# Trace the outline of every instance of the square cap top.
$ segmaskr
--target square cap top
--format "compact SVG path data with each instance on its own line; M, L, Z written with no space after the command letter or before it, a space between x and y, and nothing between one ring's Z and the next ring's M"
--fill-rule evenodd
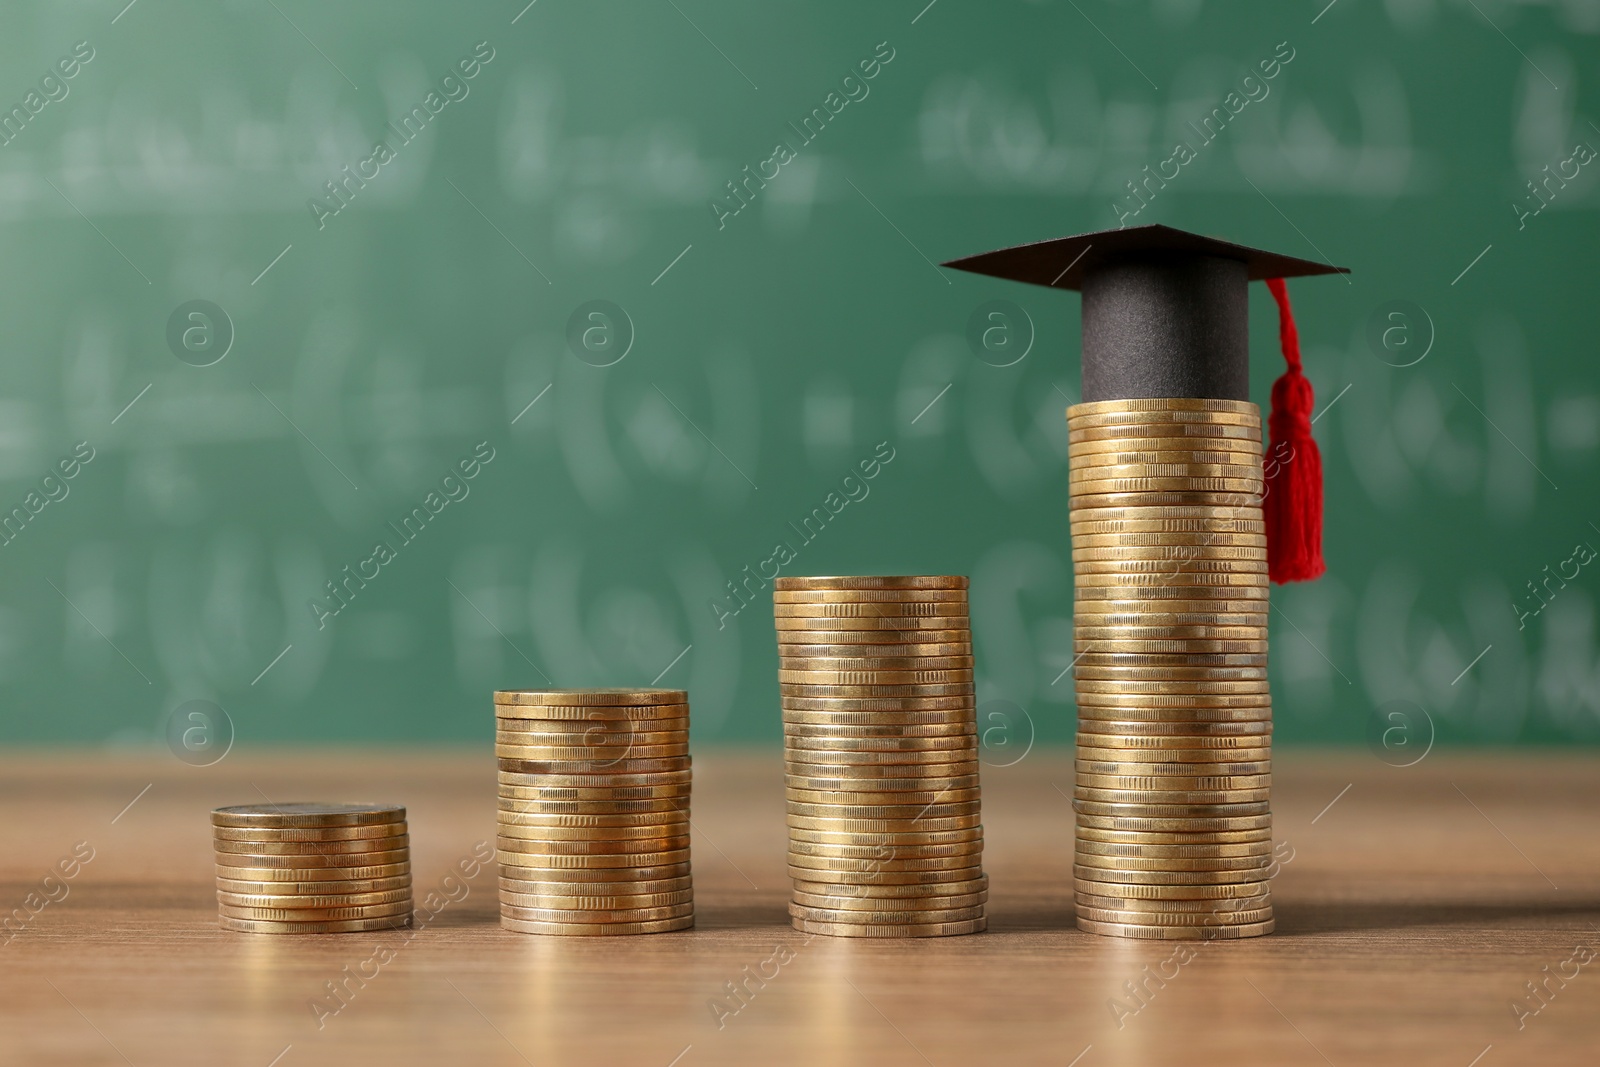
M1085 275L1096 267L1120 259L1159 258L1163 253L1208 256L1240 261L1246 265L1248 281L1350 272L1345 268L1269 252L1156 224L1109 230L1041 241L974 255L946 262L944 266L986 275L1062 289L1082 290Z

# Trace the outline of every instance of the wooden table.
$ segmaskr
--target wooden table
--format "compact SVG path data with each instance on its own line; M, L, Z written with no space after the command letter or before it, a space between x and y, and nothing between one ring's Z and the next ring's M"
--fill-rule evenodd
M1366 753L1280 755L1276 769L1277 838L1293 849L1275 890L1279 932L1257 940L1192 946L1186 963L1174 946L1090 936L1072 927L1070 752L1037 750L1014 767L984 770L990 932L922 942L807 938L787 926L781 764L776 752L709 751L697 755L694 840L698 925L693 932L606 940L515 935L498 929L493 868L436 899L438 914L413 933L281 937L224 933L216 925L207 811L216 804L291 799L382 799L409 805L418 904L494 829L494 763L486 753L320 752L233 755L213 768L194 769L169 758L11 754L0 761L0 909L23 909L0 953L0 1063L271 1066L362 1063L699 1065L704 1064L1108 1064L1420 1065L1595 1064L1600 1033L1600 956L1600 894L1600 762L1588 754L1434 753L1411 769L1392 769ZM77 848L94 851L42 906L47 871ZM1530 998L1528 983L1545 983L1544 1001Z

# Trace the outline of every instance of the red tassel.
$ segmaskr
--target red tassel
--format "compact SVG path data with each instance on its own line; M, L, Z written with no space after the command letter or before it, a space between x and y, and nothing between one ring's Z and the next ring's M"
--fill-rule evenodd
M1298 336L1284 280L1276 277L1266 282L1279 308L1280 342L1288 369L1273 385L1268 426L1272 445L1265 458L1265 492L1263 503L1267 539L1269 578L1276 583L1312 580L1326 571L1321 549L1323 517L1321 458L1310 428L1314 401L1312 385L1303 373Z

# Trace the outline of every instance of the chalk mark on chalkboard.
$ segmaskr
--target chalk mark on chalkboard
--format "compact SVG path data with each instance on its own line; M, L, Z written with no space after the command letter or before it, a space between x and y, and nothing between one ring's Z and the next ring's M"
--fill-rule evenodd
M553 387L553 381L545 386L511 421L512 426Z
M129 3L110 21L113 25L135 5L139 0L129 0Z
M1326 413L1347 392L1352 388L1354 383L1353 382L1348 384L1319 412L1310 420L1311 426Z
M1468 0L1468 2L1501 37L1535 70L1559 93L1561 88L1533 62L1521 48L1492 21L1475 0Z
M1491 243L1472 261L1463 270L1452 282L1451 286L1455 285L1493 247Z
M939 0L930 0L930 2L923 8L921 12L911 20L911 24L915 25L917 21L931 9Z
M755 89L759 92L759 87L731 59L728 55L707 36L704 31L687 16L674 0L667 0L671 5L727 62Z
M654 687L694 646L690 644L681 652L654 678L650 684Z
M1452 682L1451 687L1456 684L1493 648L1492 642L1460 672Z
M906 242L920 257L924 259L947 285L952 284L950 280L944 273L939 271L937 265L918 248L911 240L853 181L846 177L847 182Z
M537 671L547 684L553 684L547 674L525 653L473 602L466 595L451 579L447 578L447 582L477 614L531 666Z
M697 424L656 384L651 383L656 390L707 442L715 450L758 492L759 487Z
M1337 4L1338 0L1332 0L1323 8L1321 12L1311 20L1311 25L1315 25L1331 8Z
M1559 487L1499 426L1494 423L1480 407L1465 394L1456 383L1452 382L1452 385L1456 390L1485 420L1500 435L1554 488L1559 491Z
M43 179L72 207L75 212L99 234L106 243L116 251L148 284L153 285L151 279L117 246L106 235L99 227L95 225L59 187L47 177Z
M355 489L359 492L359 486L350 479L315 442L311 440L274 401L252 381L251 386L261 395L318 454Z
M550 279L483 211L447 176L445 179L451 186L506 242L522 258L549 284L553 284Z
M330 57L295 24L282 10L274 0L266 0L294 30L348 83L358 92L360 88L332 61Z
M511 20L511 24L514 25L526 14L529 9L537 3L537 0L532 0Z
M249 685L253 686L285 656L293 647L292 642L274 658L256 677Z
M649 285L653 286L680 260L692 247L692 242L670 263L663 270Z
M1101 30L1073 0L1067 0L1089 25L1104 38L1153 88L1159 92L1159 88L1110 37Z
M290 243L256 277L250 284L253 286L271 269L294 246Z
M72 602L60 588L40 571L41 576L98 635L102 637L147 683L153 685L153 683L135 663L102 631L94 623L76 604Z
M1348 684L1353 685L1352 680L1341 670L1333 662L1282 610L1277 604L1271 604L1272 608L1278 612L1293 629L1305 639L1310 646L1336 671Z
M140 398L153 387L153 382L146 385L133 400L130 401L118 415L111 420L112 426L135 405Z
M1314 249L1325 264L1331 265L1331 260L1271 199L1246 175L1241 170L1241 175L1248 184ZM1353 281L1348 273L1343 273L1343 277L1347 284L1353 285Z
M911 420L912 426L953 387L953 381L945 386L922 410L918 415Z

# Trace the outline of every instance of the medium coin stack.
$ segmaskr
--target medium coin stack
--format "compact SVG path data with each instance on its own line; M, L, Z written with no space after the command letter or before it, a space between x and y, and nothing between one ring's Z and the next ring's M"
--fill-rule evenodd
M395 805L290 803L218 807L212 813L221 927L237 931L287 934L373 931L410 926L413 910L406 809Z
M1240 938L1271 932L1270 699L1266 672L1268 592L1260 412L1248 402L1200 399L1139 399L1084 403L1068 408L1075 601L1075 682L1078 706L1075 881L1078 927L1095 933L1154 939Z
M987 879L981 868L982 841L971 641L965 576L777 578L774 593L784 728L792 925L803 932L855 937L915 937L973 933L986 928Z
M656 933L688 929L694 924L690 855L690 768L687 692L668 689L553 689L496 691L496 752L499 768L499 840L501 926L518 932L586 936Z

